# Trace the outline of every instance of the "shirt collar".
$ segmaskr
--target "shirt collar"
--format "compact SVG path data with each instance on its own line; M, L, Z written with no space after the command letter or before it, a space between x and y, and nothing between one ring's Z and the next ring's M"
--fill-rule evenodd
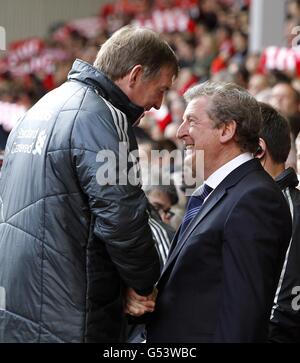
M215 189L232 171L241 165L250 160L253 159L253 155L251 153L247 152L239 155L222 166L218 169L212 174L209 177L205 182L205 183L213 189ZM200 187L196 189L193 195L198 195L200 191L201 185Z
M218 169L212 174L209 177L206 182L207 185L214 189L235 169L246 162L252 159L253 159L253 155L251 153L247 152L242 154L241 154L228 162Z

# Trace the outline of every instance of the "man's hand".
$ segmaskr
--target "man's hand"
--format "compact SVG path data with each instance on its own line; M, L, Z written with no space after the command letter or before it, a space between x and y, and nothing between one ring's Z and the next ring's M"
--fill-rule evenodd
M137 294L132 288L128 288L127 293L126 291L125 302L124 313L127 314L137 317L138 317L148 312L153 312L155 307L155 302L157 295L157 291L156 287L151 294L147 296L142 296Z

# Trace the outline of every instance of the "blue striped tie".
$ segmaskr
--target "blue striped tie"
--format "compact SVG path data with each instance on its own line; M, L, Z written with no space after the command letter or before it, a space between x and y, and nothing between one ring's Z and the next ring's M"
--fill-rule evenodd
M179 237L180 239L182 235L186 228L192 220L200 210L203 203L205 199L210 193L210 192L214 189L209 186L205 184L203 184L201 188L201 190L200 194L196 195L192 195L189 200L189 202L182 222Z

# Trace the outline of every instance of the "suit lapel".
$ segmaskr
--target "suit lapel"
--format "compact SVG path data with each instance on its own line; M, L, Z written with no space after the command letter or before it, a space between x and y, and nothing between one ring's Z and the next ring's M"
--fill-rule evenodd
M178 238L180 233L181 227L181 225L177 230L174 237L173 238L171 242L170 248L168 254L168 258L172 253L174 249L175 249L178 242Z
M177 232L173 240L174 247L170 252L168 259L165 265L161 275L160 281L168 268L176 258L178 254L181 250L195 228L204 218L218 203L227 193L227 190L237 183L247 174L255 170L260 170L263 172L265 172L260 163L257 159L252 159L232 171L217 187L208 198L199 212L187 227L185 232L181 240L178 240L180 228Z
M191 222L186 228L185 232L181 240L177 240L177 242L175 246L171 252L163 271L164 272L176 257L193 231L195 228L219 201L227 192L223 189L215 190L208 198L199 212ZM177 231L174 241L175 242L178 237L179 231Z

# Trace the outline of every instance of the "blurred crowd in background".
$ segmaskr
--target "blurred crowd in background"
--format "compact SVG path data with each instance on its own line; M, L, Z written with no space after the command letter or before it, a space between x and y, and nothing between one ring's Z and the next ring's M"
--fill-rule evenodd
M176 131L181 121L185 106L182 96L189 87L199 82L210 80L234 82L249 90L258 100L269 103L277 108L289 120L291 127L292 149L287 163L300 174L300 161L297 166L297 149L300 154L300 144L298 135L300 130L300 47L292 47L295 36L292 29L300 24L300 0L286 0L285 46L280 48L272 45L259 54L253 54L248 49L250 0L119 0L102 5L95 16L52 25L45 39L33 38L22 40L9 45L8 49L0 59L0 150L4 149L8 134L20 116L46 93L64 82L74 60L78 58L93 64L100 45L116 30L126 24L133 24L149 27L159 32L175 50L180 63L180 73L173 87L167 94L160 110L151 110L144 117L136 134L140 148L147 154L154 150L175 150L183 148L176 138ZM170 173L176 173L176 160L170 165L170 159L157 161L159 169L167 166ZM185 199L179 196L179 205L185 205ZM180 216L177 221L173 222L174 228L180 222ZM147 178L147 172L142 175ZM167 212L171 209L165 208Z

